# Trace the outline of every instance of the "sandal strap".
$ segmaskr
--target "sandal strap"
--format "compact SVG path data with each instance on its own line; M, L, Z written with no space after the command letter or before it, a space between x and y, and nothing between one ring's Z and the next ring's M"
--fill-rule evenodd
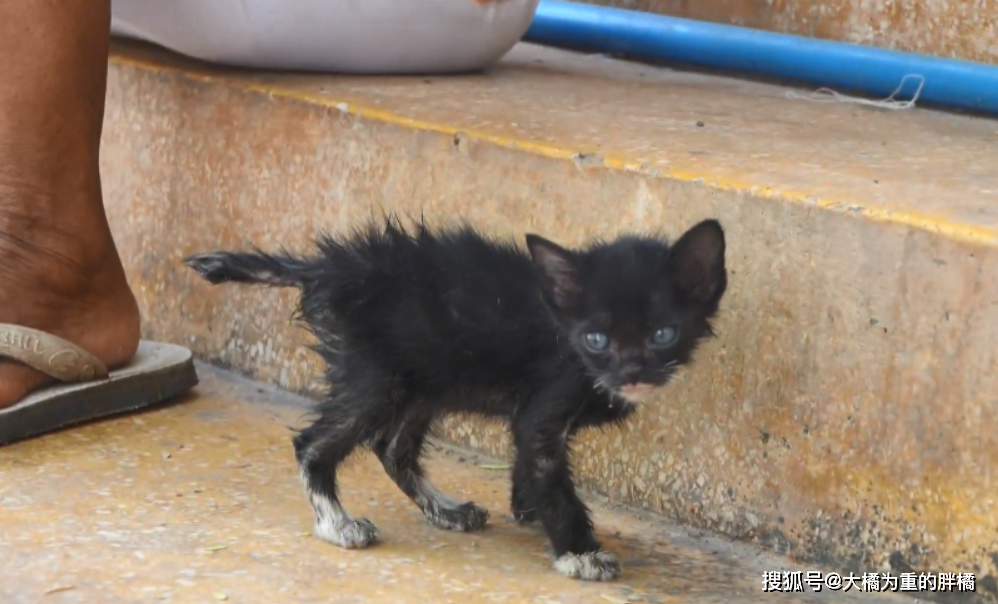
M0 323L0 357L6 357L22 363L57 380L64 382L84 382L108 378L108 370L104 363L87 351L63 339L41 331L21 326Z

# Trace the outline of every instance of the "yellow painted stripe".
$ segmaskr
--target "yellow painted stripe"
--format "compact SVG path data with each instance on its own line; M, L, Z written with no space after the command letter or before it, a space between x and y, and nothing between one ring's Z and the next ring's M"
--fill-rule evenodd
M206 82L222 82L229 86L274 97L287 98L340 111L365 119L409 128L454 136L459 133L469 139L521 150L547 158L572 160L581 154L591 153L600 155L606 168L640 173L686 182L706 184L720 190L741 193L839 212L874 220L899 224L939 234L953 239L977 244L998 245L998 227L969 224L957 221L946 215L914 211L910 209L883 205L861 205L847 201L816 197L803 192L784 188L762 187L740 179L717 178L709 174L656 168L652 169L636 160L622 155L505 136L433 122L415 119L381 109L339 101L329 97L223 75L216 76L112 52L110 59L114 63L152 71L178 73L195 80Z

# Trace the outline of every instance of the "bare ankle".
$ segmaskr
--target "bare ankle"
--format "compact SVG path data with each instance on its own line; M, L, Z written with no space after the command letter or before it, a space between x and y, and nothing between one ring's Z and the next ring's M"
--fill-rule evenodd
M65 339L92 353L112 369L125 364L136 352L140 335L140 314L101 208L94 217L94 194L67 193L63 198L40 197L37 192L13 197L8 187L5 197L0 197L0 322L37 329ZM16 403L23 395L51 381L19 365L0 359L0 408ZM45 204L54 200L61 204L52 214L39 215L34 204ZM76 228L67 228L63 219L65 214L75 215L79 221Z
M77 295L93 288L112 286L124 280L120 259L106 220L98 186L95 191L67 191L61 192L27 191L5 185L0 178L0 256L7 261L34 267L32 271L9 269L0 276L17 287L41 288L66 296Z

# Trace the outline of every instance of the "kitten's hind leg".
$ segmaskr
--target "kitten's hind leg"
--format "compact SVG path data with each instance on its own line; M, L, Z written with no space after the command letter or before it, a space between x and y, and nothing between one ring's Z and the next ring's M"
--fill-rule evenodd
M339 464L351 453L358 443L358 429L352 421L332 417L328 413L294 438L294 446L303 482L315 515L314 533L322 539L346 549L358 549L366 547L377 539L378 531L374 524L364 518L352 519L338 500L336 471Z
M389 431L375 441L372 447L387 473L397 485L419 508L430 523L444 529L458 531L478 531L483 529L489 517L489 511L470 502L459 502L438 491L426 476L419 459L422 453L430 423L430 418L408 416L399 422Z

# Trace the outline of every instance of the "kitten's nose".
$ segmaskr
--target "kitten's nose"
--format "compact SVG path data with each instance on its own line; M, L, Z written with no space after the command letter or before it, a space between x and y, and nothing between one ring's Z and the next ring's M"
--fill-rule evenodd
M620 375L625 384L636 384L639 380L641 372L641 367L626 367L621 370Z

